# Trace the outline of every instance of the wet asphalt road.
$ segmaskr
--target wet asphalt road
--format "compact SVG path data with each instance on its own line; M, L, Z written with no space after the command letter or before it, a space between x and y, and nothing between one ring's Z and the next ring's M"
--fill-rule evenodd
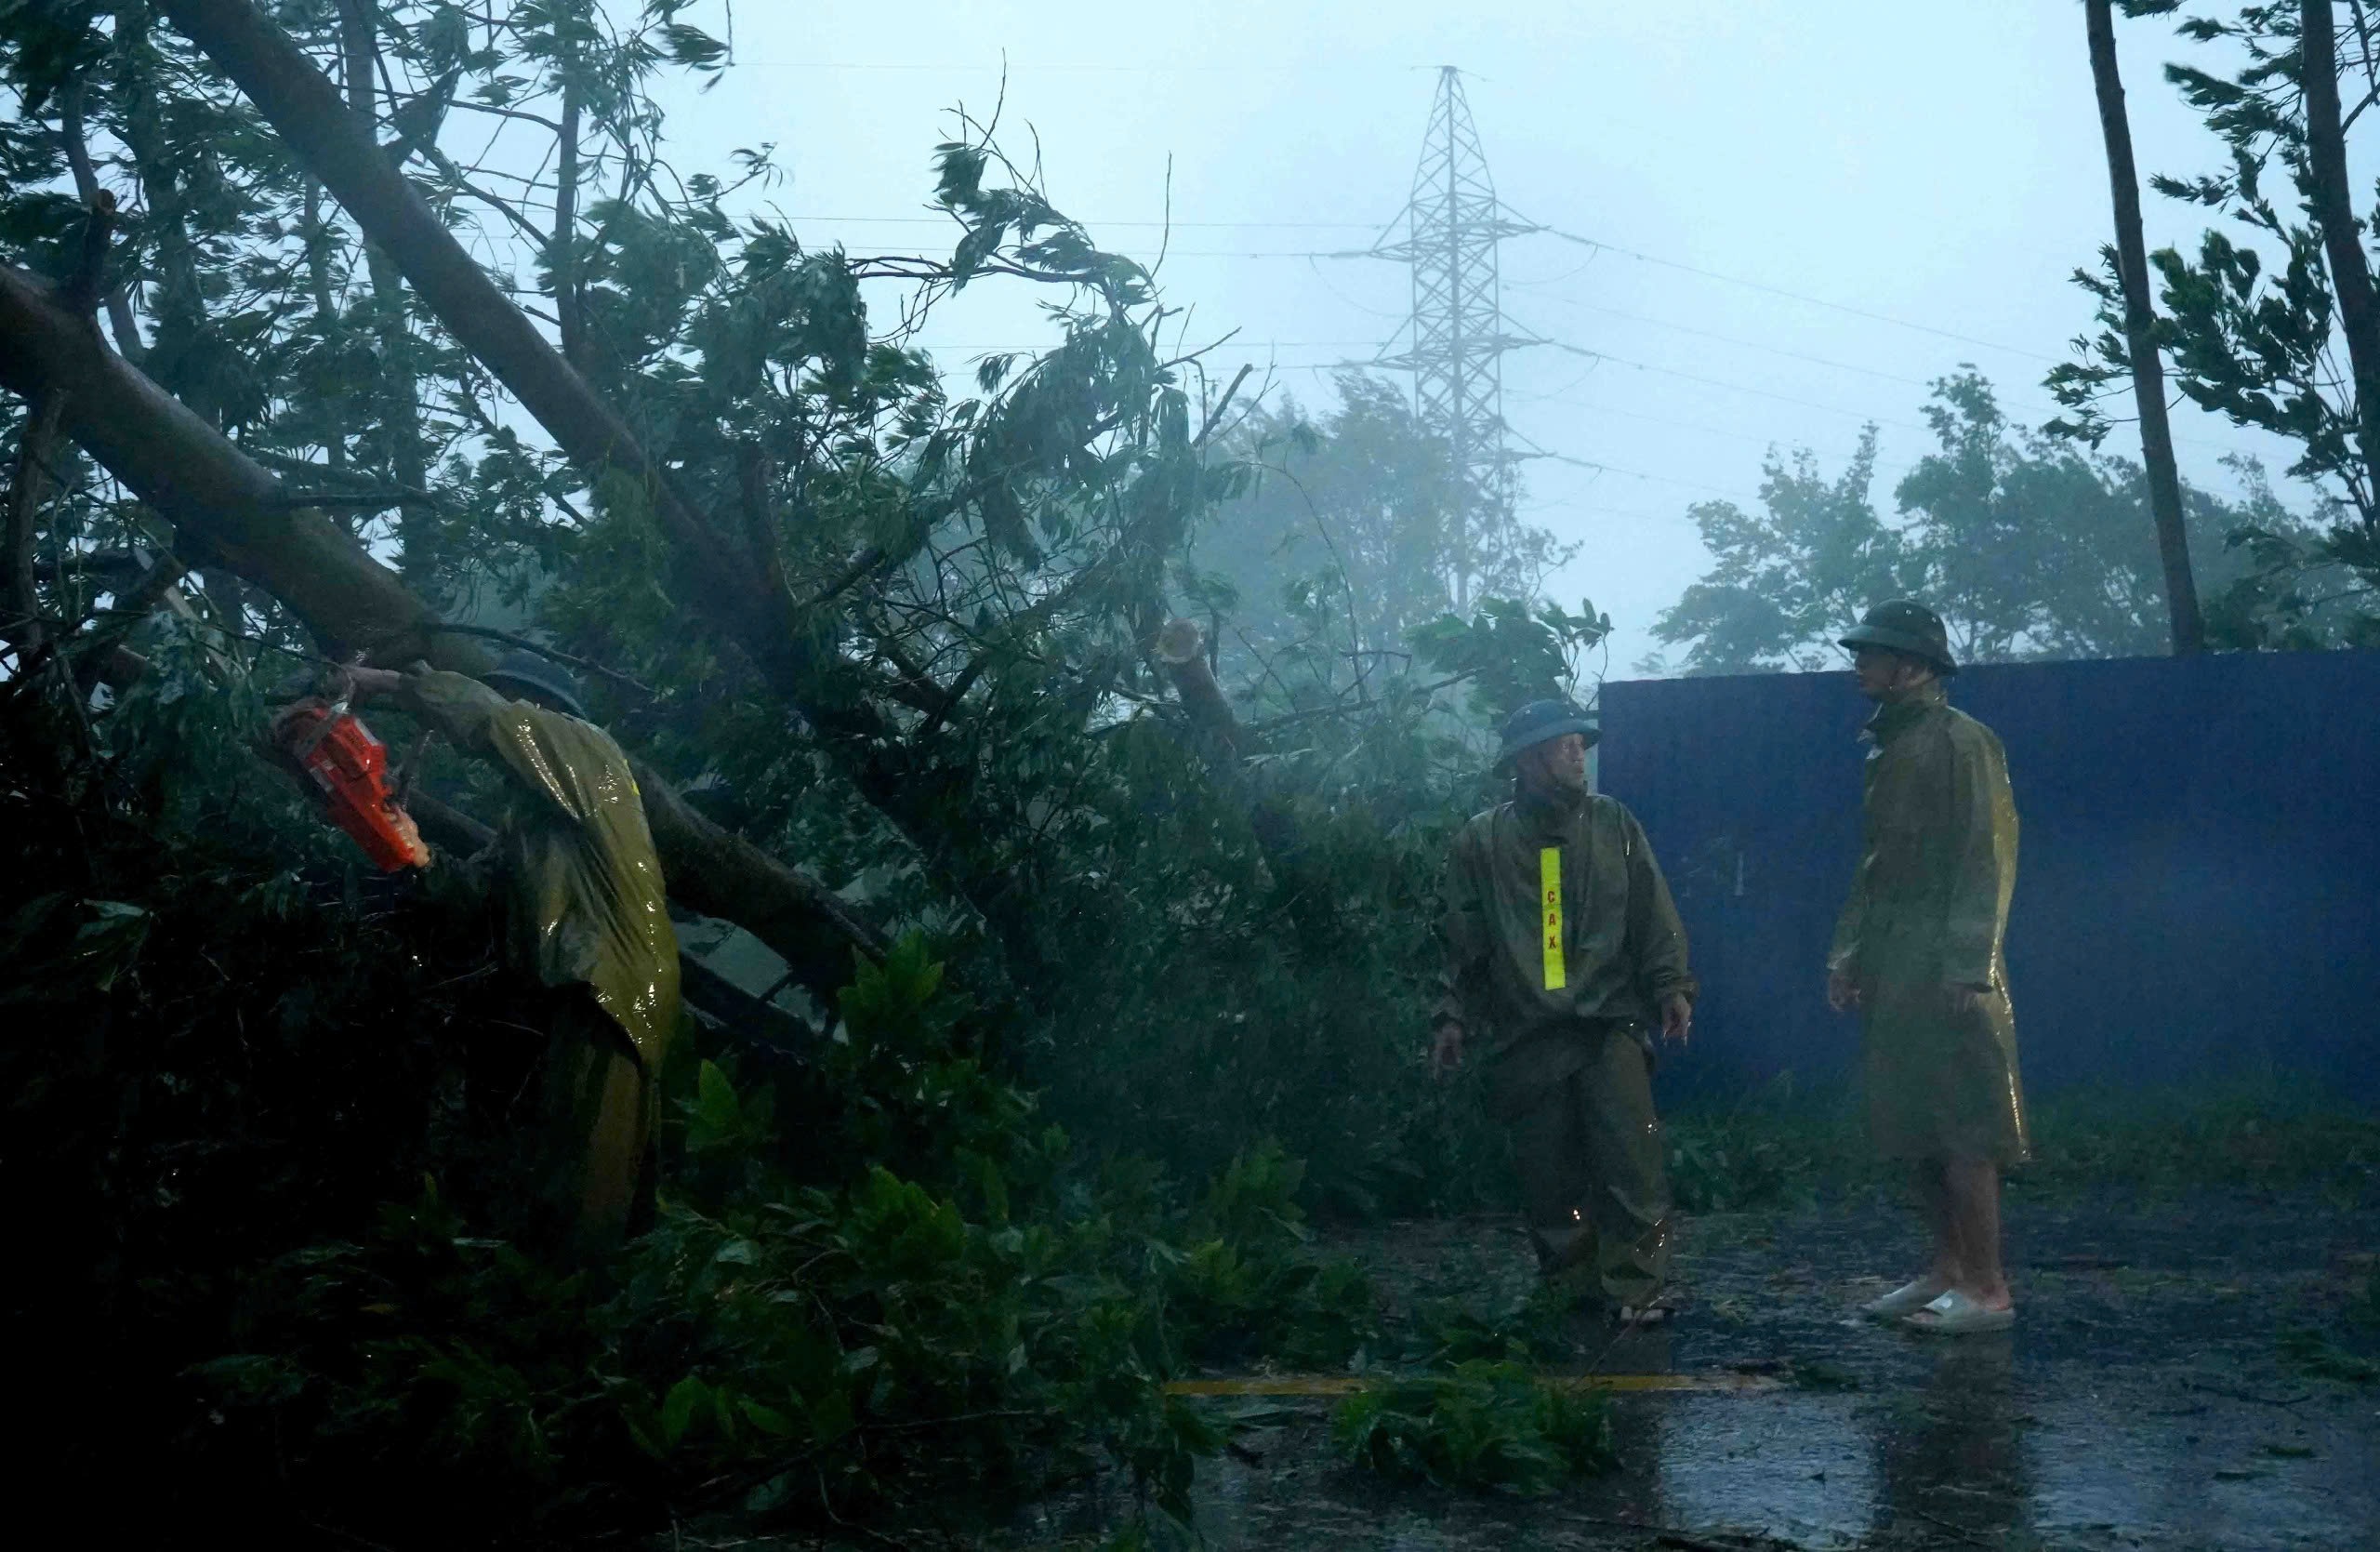
M2380 1548L2380 1386L2320 1375L2281 1350L2281 1328L2309 1327L2370 1358L2380 1334L2348 1315L2373 1274L2380 1210L2320 1199L2211 1191L2150 1200L2121 1194L2059 1206L2012 1200L2007 1235L2020 1320L2011 1333L1934 1340L1858 1320L1852 1308L1918 1267L1922 1246L1910 1214L1881 1193L1789 1213L1707 1216L1684 1225L1677 1267L1689 1306L1673 1330L1611 1341L1581 1321L1575 1358L1605 1373L1771 1373L1785 1383L1753 1393L1635 1394L1619 1398L1620 1469L1548 1498L1526 1499L1387 1486L1334 1459L1328 1448L1328 1402L1291 1404L1276 1424L1244 1438L1257 1459L1223 1459L1202 1472L1198 1528L1210 1546L1413 1549L1656 1547ZM1506 1222L1401 1223L1339 1237L1330 1248L1361 1257L1396 1305L1451 1295L1482 1309L1508 1306L1527 1289L1531 1267L1517 1227Z

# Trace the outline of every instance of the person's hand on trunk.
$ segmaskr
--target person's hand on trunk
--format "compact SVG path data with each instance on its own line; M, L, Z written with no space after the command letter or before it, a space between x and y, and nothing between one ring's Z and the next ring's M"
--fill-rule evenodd
M341 670L350 685L350 699L357 703L396 694L403 686L405 675L396 670L375 668L355 664Z

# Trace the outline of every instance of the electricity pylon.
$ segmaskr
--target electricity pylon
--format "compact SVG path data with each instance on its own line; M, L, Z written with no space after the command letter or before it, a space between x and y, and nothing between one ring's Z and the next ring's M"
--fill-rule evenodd
M1443 67L1408 206L1400 218L1404 237L1374 245L1374 256L1409 263L1412 280L1411 343L1407 351L1376 363L1413 372L1417 418L1449 450L1455 491L1454 600L1459 613L1468 613L1472 579L1514 524L1513 460L1506 449L1499 361L1505 351L1532 341L1506 333L1501 311L1498 244L1538 229L1508 218L1499 203L1456 67Z

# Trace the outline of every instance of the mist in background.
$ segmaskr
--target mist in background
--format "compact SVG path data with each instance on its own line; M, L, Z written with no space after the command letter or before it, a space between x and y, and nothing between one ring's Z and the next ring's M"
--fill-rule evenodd
M1514 216L1607 244L1599 250L1544 234L1507 241L1501 255L1507 324L1605 359L1538 346L1504 357L1505 417L1520 439L1602 471L1541 458L1524 462L1522 518L1581 547L1547 591L1610 612L1614 677L1654 648L1649 624L1708 564L1686 509L1705 498L1756 505L1765 451L1807 446L1838 473L1868 420L1880 428L1877 504L1933 441L1918 413L1929 382L1968 362L1994 382L2014 421L2038 426L2055 412L2040 378L2090 323L2090 302L2069 280L2110 237L2109 190L2078 4L2057 0L1939 7L1854 0L1810 7L1754 1L1689 12L1613 6L1220 3L1190 12L1058 3L737 8L733 63L709 83L666 79L672 157L684 169L719 168L734 149L773 142L784 179L753 196L785 212L807 245L882 253L946 248L956 228L925 209L932 146L957 129L953 108L999 119L1012 155L1038 154L1051 198L1108 246L1155 265L1186 347L1229 338L1207 357L1219 381L1251 362L1271 395L1327 407L1332 370L1398 349L1411 294L1407 270L1374 259L1314 257L1367 248L1404 206L1440 64L1458 65L1501 198ZM2160 66L2187 50L2163 21L2122 24L2122 64L2141 174L2212 171L2221 151L2161 78ZM919 339L953 371L982 352L1054 341L1026 288L973 288L937 309ZM2180 404L2175 423L2183 479L2219 495L2236 491L2224 454L2261 457L2278 481L2287 448ZM2194 245L2207 215L2146 193L2149 245ZM2128 426L2107 450L2138 458Z

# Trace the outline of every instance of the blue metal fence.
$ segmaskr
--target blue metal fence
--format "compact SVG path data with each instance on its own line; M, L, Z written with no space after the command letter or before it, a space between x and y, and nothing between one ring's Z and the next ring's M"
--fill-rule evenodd
M2034 1094L2080 1084L2161 1084L2272 1071L2360 1103L2380 1100L2380 652L2204 657L1973 668L1951 681L1952 702L1995 729L2005 744L2023 832L2008 950L2026 1084ZM1599 783L1642 819L1678 896L1703 989L1694 1054L1666 1067L1670 1085L1722 1089L1789 1072L1823 1079L1849 1072L1857 1052L1856 1024L1824 1008L1823 955L1858 850L1863 702L1846 672L1614 683L1604 686Z

